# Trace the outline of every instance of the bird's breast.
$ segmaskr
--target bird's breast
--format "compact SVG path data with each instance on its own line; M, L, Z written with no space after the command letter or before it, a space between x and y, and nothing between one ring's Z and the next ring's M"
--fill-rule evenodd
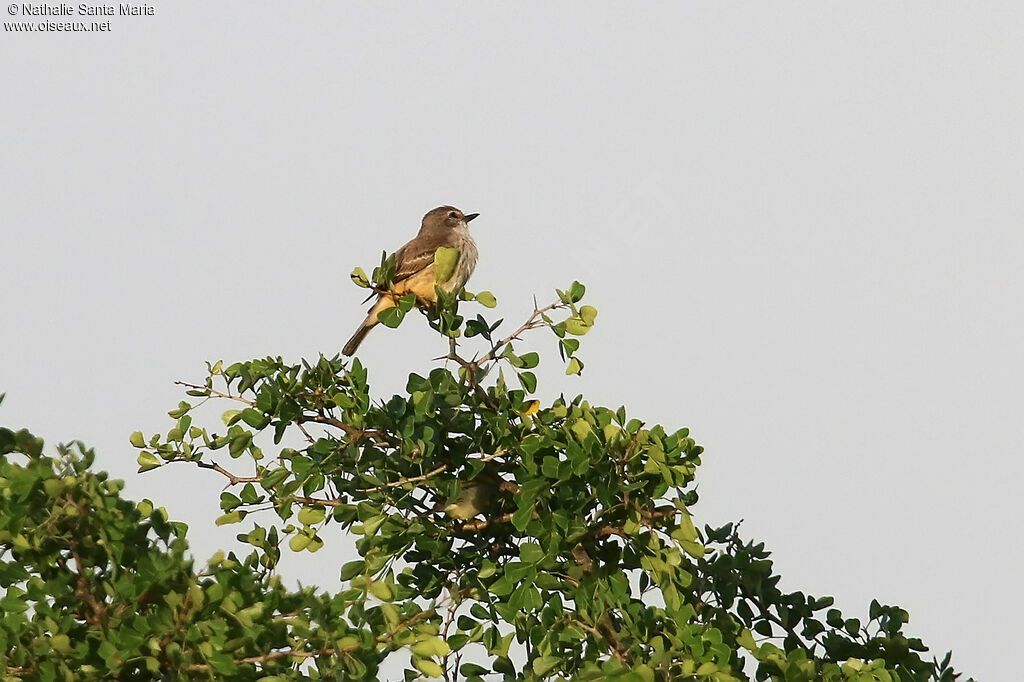
M443 289L450 292L455 291L465 286L474 270L478 259L478 250L467 228L458 228L452 232L452 246L458 250L459 256L455 269L450 279L442 285Z

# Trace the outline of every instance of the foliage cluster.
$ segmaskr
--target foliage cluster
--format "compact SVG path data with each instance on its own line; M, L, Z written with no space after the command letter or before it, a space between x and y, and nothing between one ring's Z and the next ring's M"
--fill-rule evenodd
M134 505L118 495L122 484L90 469L94 455L78 443L44 456L41 442L24 431L0 430L0 587L0 667L7 679L378 679L389 655L406 660L405 679L488 680L755 680L882 682L957 679L948 662L923 658L926 646L905 634L906 611L873 602L866 622L844 616L829 598L782 591L765 545L741 540L736 524L698 528L691 516L702 449L686 429L668 430L576 396L542 406L536 398L539 353L516 350L522 336L534 327L551 329L568 374L581 372L580 339L595 324L596 310L582 303L585 287L575 282L513 332L499 339L500 321L460 316L458 299L444 300L425 316L448 342L443 365L409 377L404 394L374 401L366 367L334 357L291 365L276 357L209 366L206 381L189 386L166 434L132 434L141 470L189 464L226 478L218 525L239 524L248 555L218 554L198 573L186 556L185 528L147 500ZM286 589L274 571L283 551L314 553L342 532L355 536L358 557L339 568L344 588L335 594ZM199 406L210 401L230 403L221 427L198 423ZM481 345L476 357L467 356L454 342L460 337ZM460 296L493 308L495 298L485 292ZM473 502L467 515L451 512L466 499ZM395 309L401 317L415 308L411 299Z

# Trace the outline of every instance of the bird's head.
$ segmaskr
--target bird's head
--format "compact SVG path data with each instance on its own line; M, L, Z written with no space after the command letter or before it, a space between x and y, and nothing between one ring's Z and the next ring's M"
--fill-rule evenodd
M422 229L427 230L435 230L439 229L448 230L455 229L466 224L471 221L479 215L479 213L465 214L460 210L451 206L441 206L432 210L425 215L422 222Z

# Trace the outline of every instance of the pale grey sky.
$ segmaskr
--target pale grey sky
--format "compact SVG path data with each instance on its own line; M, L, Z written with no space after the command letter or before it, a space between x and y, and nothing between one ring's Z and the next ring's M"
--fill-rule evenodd
M112 17L109 33L29 33L6 30L0 40L3 147L0 187L2 245L1 424L29 427L52 442L80 438L99 449L99 465L126 480L129 497L149 497L189 524L197 557L234 546L238 527L213 528L221 480L184 467L138 475L129 433L166 431L180 394L174 379L202 380L204 361L280 354L291 360L337 352L364 313L347 273L411 238L424 211L445 202L482 215L472 226L482 255L470 289L494 291L510 323L574 278L586 282L599 324L583 343L584 377L564 378L548 337L534 343L550 360L540 379L543 396L583 392L595 403L627 406L634 416L673 428L688 426L706 449L697 519L714 524L745 517L744 532L769 544L786 588L834 595L843 610L864 615L871 598L902 605L912 614L908 630L940 653L952 647L957 667L986 681L1014 679L1022 598L1022 482L1024 186L1024 11L1017 3L650 3L459 3L199 2L156 2L154 17ZM396 332L376 330L360 352L380 397L402 389L408 371L425 372L440 350L417 318ZM333 589L347 544L331 537L321 554L286 563L286 575Z

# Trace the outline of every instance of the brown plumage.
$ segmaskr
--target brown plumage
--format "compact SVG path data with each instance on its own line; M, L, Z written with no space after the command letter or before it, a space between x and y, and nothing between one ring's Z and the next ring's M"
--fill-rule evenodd
M435 285L447 292L457 291L465 285L474 269L478 258L478 252L467 226L478 214L466 215L452 206L441 206L430 211L424 216L418 235L395 252L396 272L394 280L394 293L380 294L364 320L344 347L342 353L347 356L353 355L371 329L378 324L379 313L396 305L396 299L408 293L414 293L420 303L431 304L436 302ZM434 261L436 250L440 247L456 248L459 255L454 271L446 282L436 282L434 271Z

